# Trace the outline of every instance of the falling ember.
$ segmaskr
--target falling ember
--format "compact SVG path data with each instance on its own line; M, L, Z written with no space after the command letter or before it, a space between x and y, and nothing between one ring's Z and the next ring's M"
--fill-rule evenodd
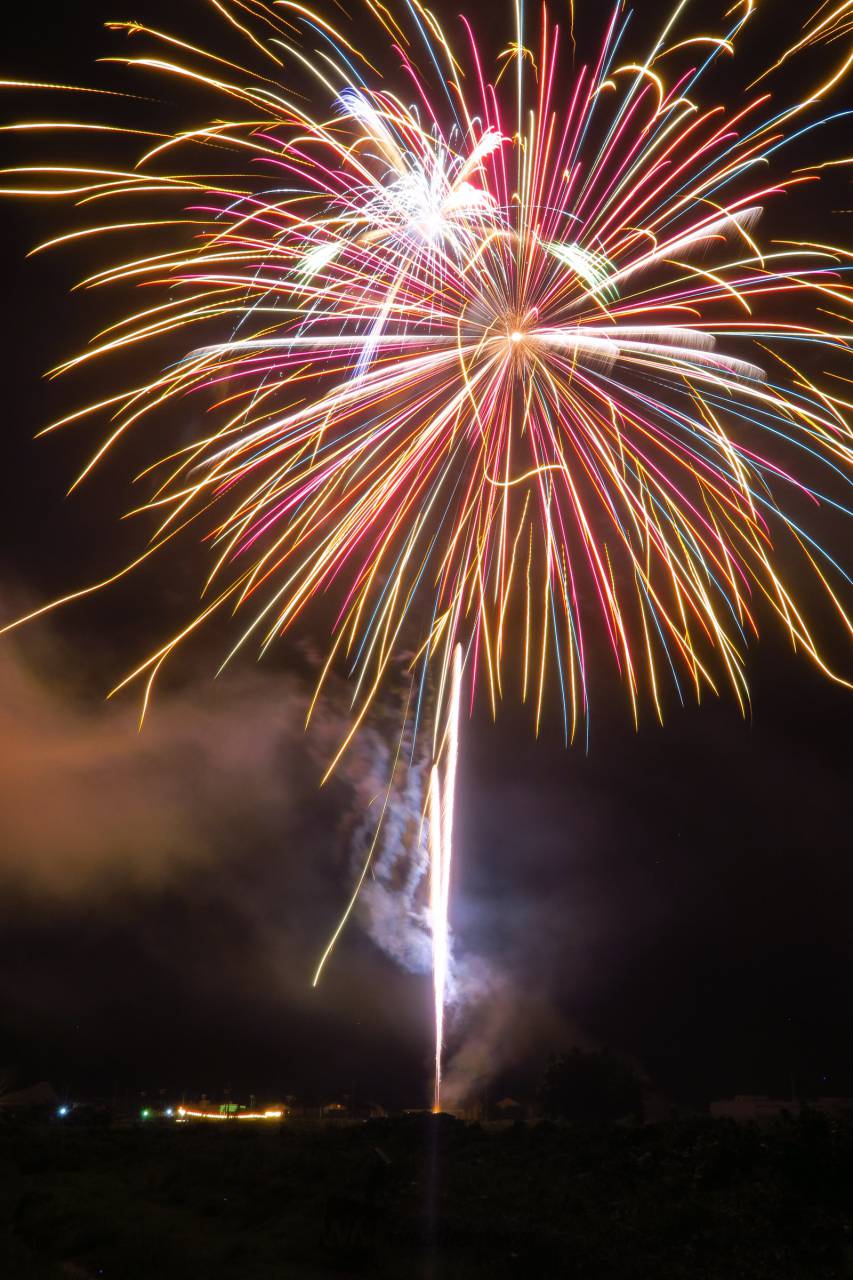
M435 1022L435 1051L433 1112L437 1113L441 1110L442 1059L446 992L449 963L449 941L448 918L450 874L452 855L453 817L456 772L458 757L458 731L462 660L461 646L456 645L453 656L450 699L444 736L431 772L428 803L430 854L430 904L432 937ZM444 755L443 781L437 762Z

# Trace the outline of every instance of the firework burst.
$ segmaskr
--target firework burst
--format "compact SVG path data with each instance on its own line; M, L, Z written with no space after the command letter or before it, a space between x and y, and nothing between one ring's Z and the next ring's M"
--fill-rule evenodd
M265 65L258 73L139 24L115 24L154 49L127 62L218 96L229 117L153 139L131 170L35 166L14 191L71 198L81 205L145 207L57 237L52 244L167 227L173 245L112 264L84 281L146 298L61 369L78 369L117 352L136 368L138 353L168 335L174 357L147 380L67 416L57 427L106 410L114 425L77 482L146 419L193 396L206 407L204 432L151 465L147 510L159 520L145 557L187 532L204 538L214 557L199 613L128 676L151 682L177 644L219 611L248 615L238 643L268 647L322 594L337 602L330 654L347 653L355 679L356 728L396 653L415 640L423 670L437 657L444 689L456 643L468 653L471 688L482 679L494 707L511 666L540 718L552 669L570 737L588 713L588 671L609 647L635 713L645 689L660 715L663 685L717 688L721 675L745 704L745 643L756 630L756 598L765 597L796 643L826 670L805 615L782 579L777 548L783 538L805 556L849 626L834 585L839 568L791 513L797 494L821 499L810 480L814 460L846 479L851 457L842 382L821 386L796 361L831 363L849 352L849 252L835 245L758 239L762 210L794 187L814 184L820 164L792 174L779 167L787 141L824 120L823 102L851 60L833 66L802 100L781 108L762 86L731 109L703 101L702 76L731 55L756 6L736 4L720 34L685 34L680 3L641 62L623 53L629 15L616 3L595 57L577 68L566 62L569 41L545 15L531 34L516 11L517 33L490 82L470 24L460 19L456 46L425 8L365 6L392 40L392 66L409 90L395 93L347 35L298 3L216 5ZM775 65L847 35L850 4L821 8ZM327 113L317 118L282 87L284 65L304 70ZM188 172L188 158L224 167L230 174ZM175 217L154 216L154 202L177 198Z

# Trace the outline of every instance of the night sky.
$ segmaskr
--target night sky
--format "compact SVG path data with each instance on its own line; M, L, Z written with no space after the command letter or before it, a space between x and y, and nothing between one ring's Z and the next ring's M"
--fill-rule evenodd
M0 1075L48 1079L73 1093L132 1088L319 1094L350 1090L391 1103L420 1105L428 1092L431 1048L430 977L402 971L353 922L315 992L310 974L352 886L352 834L361 819L373 736L326 789L318 786L342 712L342 690L334 685L317 731L304 739L300 722L324 637L318 617L260 667L248 659L214 682L220 648L213 637L175 665L140 736L134 693L106 705L104 693L180 618L204 560L189 548L181 559L0 642ZM728 695L684 708L670 695L663 729L648 710L635 733L621 688L604 667L594 686L591 743L565 750L556 719L534 741L530 713L509 696L494 725L483 707L464 725L452 918L458 952L481 978L478 996L452 1022L449 1050L463 1050L489 1091L534 1090L548 1054L573 1045L608 1046L638 1063L658 1091L689 1102L742 1091L853 1094L853 866L849 839L850 694L824 680L764 619L762 639L751 651L752 711L746 722ZM79 254L23 260L32 243L63 226L63 211L20 204L0 207L4 267L4 465L1 474L0 609L6 618L117 567L138 544L133 527L121 524L134 449L67 500L63 493L98 429L33 442L34 432L78 398L43 370L79 348L103 315L104 300L66 293L89 259ZM126 10L89 0L41 5L34 26L13 29L2 54L1 74L88 83L95 55L114 48L98 21ZM845 559L850 528L829 520L819 527ZM850 653L827 625L829 655L849 673ZM5 118L40 113L44 105L13 97ZM161 17L175 6L132 5L132 16ZM825 228L838 236L839 215L828 212ZM841 183L831 209L851 200Z

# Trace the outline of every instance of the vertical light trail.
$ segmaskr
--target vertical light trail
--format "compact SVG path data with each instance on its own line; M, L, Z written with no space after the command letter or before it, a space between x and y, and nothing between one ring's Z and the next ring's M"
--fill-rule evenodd
M429 802L430 882L430 905L432 938L435 1023L435 1054L433 1111L437 1113L441 1108L442 1062L446 992L449 967L449 940L448 917L453 838L453 819L458 751L459 716L462 664L462 648L457 644L453 655L450 696L445 730L430 777ZM438 766L443 755L443 780Z

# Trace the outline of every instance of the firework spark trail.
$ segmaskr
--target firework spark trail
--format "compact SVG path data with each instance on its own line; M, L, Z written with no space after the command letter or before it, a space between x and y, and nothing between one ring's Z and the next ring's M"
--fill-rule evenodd
M443 772L438 760L432 765L428 804L430 860L430 912L432 937L435 1038L433 1110L437 1113L441 1110L441 1093L445 1014L450 960L450 945L448 920L453 842L453 820L457 764L462 672L462 647L457 645L454 651L451 672L451 683L445 729L439 755L443 755Z

